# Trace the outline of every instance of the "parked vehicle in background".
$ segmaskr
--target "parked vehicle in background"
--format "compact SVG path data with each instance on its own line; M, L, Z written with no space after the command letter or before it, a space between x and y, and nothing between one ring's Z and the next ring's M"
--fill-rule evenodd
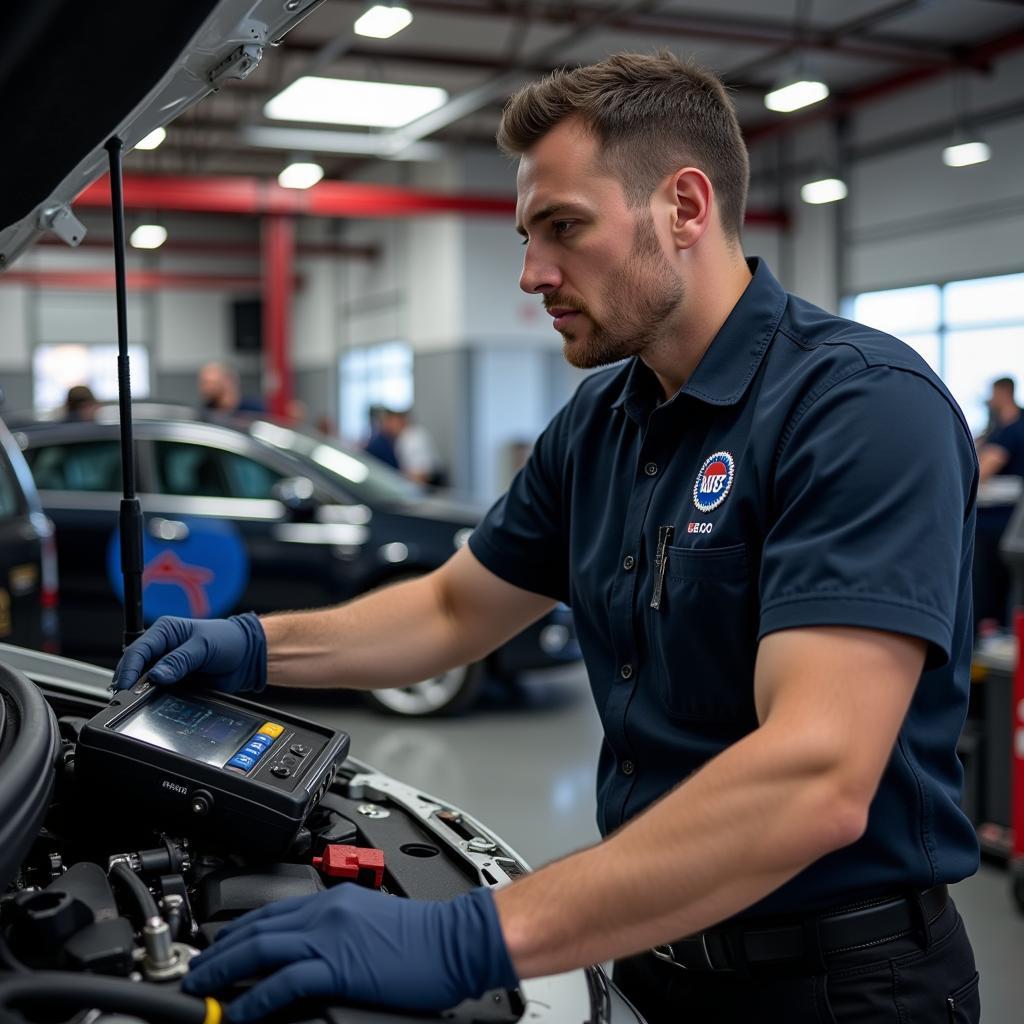
M53 652L57 650L58 635L57 620L58 578L53 525L45 515L25 459L4 423L0 420L0 641Z
M335 440L263 418L212 417L187 407L140 403L134 409L138 491L145 516L144 606L148 623L165 614L215 618L244 610L265 612L323 606L345 600L376 587L434 570L466 541L481 510L424 491L382 463ZM121 612L120 548L116 527L121 481L116 407L104 407L93 422L22 422L16 430L40 492L43 507L55 524L62 571L61 648L67 655L114 664ZM471 705L487 672L502 678L575 659L580 655L568 609L559 608L502 647L483 663L462 667L410 687L366 694L370 704L403 716L453 713Z

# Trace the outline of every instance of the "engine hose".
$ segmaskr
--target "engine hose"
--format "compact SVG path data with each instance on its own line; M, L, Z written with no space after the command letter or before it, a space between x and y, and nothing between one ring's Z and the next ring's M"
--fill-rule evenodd
M9 977L0 981L0 1013L17 1009L21 1012L28 1008L64 1008L74 1010L89 1008L123 1013L142 1018L151 1024L222 1024L221 1004L212 998L198 999L152 985L120 979L52 971L39 971L27 976Z
M110 870L111 881L120 881L132 895L142 915L143 922L160 915L156 903L147 886L135 872L126 864L122 862L116 862Z

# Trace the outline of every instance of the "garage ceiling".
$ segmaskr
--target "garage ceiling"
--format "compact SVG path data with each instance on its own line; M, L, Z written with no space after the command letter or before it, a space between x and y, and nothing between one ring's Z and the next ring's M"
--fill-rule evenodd
M338 150L349 143L370 143L366 129L272 121L263 116L265 102L304 74L445 88L452 106L408 137L437 146L491 146L503 102L519 84L553 68L589 62L616 50L650 51L662 46L716 69L733 90L742 124L752 144L806 118L850 108L866 97L899 88L902 84L970 69L983 74L994 56L1024 46L1024 6L1017 0L625 0L600 3L571 0L407 0L415 20L392 39L376 40L355 35L351 26L367 5L351 0L327 0L276 48L268 49L257 72L211 96L172 123L159 150L132 153L127 169L147 173L274 175L297 154L309 155L324 166L328 178L347 178L374 158ZM765 109L762 98L792 66L797 53L804 53L832 91L831 99L798 114L776 115ZM405 149L399 155L406 160L417 150Z

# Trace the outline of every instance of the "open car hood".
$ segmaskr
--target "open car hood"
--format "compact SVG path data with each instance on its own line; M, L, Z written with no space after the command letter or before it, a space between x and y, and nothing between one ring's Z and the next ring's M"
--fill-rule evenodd
M324 0L38 0L31 4L5 4L0 12L0 137L3 141L5 186L0 195L0 271L6 269L42 232L52 230L72 246L80 244L85 232L69 207L78 194L107 170L106 140L117 134L128 151L154 129L163 125L232 78L244 78L258 65L265 47L274 44Z

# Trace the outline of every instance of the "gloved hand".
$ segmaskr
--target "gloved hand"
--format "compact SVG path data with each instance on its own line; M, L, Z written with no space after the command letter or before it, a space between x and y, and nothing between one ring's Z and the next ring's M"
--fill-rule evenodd
M148 678L157 684L171 684L193 674L198 682L221 692L263 691L267 681L266 637L258 618L254 613L249 612L226 619L200 620L169 616L160 617L148 630L125 650L115 670L113 684L116 690L128 689L136 683L147 667L151 666Z
M442 1010L493 989L519 984L504 941L491 890L480 888L447 901L418 901L370 890L345 882L325 892L276 902L246 914L220 932L212 946L193 960L180 988L190 995L206 995L242 980L270 974L226 1007L232 1024L247 1024L305 996L326 996L410 1010Z

